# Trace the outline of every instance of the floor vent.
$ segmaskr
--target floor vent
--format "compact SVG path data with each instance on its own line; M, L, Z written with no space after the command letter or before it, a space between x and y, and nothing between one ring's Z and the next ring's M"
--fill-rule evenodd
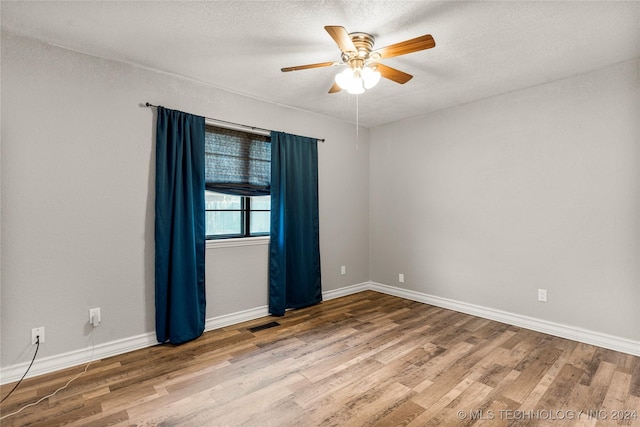
M251 332L255 332L275 327L281 325L277 322L273 321L268 323L249 328L247 329Z

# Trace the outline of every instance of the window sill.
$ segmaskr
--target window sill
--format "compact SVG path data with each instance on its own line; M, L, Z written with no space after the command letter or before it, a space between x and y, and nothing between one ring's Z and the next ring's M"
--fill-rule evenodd
M270 240L270 236L261 236L257 237L236 238L224 239L212 239L206 241L206 249L213 249L231 247L251 246L262 245L268 245Z

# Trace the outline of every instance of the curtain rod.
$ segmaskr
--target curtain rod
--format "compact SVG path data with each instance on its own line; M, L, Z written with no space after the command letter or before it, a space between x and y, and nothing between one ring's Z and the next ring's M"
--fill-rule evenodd
M271 132L271 130L263 128L256 127L228 121L213 118L205 117L206 120L214 121L219 123L223 123L229 125L250 129L255 132L256 131L260 133L269 135ZM324 143L326 139L320 138L307 137L307 138L314 139L323 143ZM145 105L147 107L157 107L159 106L146 102Z

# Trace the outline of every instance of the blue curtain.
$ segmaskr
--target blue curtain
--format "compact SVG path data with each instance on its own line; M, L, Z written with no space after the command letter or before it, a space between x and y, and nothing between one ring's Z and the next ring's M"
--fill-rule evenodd
M273 315L282 316L287 308L300 308L319 303L322 299L319 236L318 187L318 169L317 140L278 132L271 132L271 217L269 275L269 312Z
M204 118L173 110L157 107L156 146L155 250L155 284L156 330L157 340L162 343L168 341L173 344L179 344L195 339L203 333L205 322L205 222L204 189L205 184L204 151L205 126Z

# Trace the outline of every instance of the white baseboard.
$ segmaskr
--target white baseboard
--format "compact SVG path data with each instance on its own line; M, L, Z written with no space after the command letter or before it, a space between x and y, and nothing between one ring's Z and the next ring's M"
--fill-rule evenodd
M93 346L78 350L35 360L26 378L34 377L72 367L85 364L92 360L98 360L144 348L150 347L158 344L154 331L144 334ZM206 319L205 326L205 331L216 329L251 320L269 315L267 305L243 311ZM29 366L30 361L0 369L0 385L16 381L20 379Z
M223 315L207 319L205 323L205 332L229 326L269 315L268 306L259 307L225 315Z
M637 356L640 356L640 341L633 340L569 325L561 324L540 319L454 300L373 282L369 282L368 289L395 296L452 310L540 332L555 336L601 347Z
M373 282L366 282L323 292L323 300L329 300L353 294L367 290L371 290L464 313L520 327L633 355L640 356L640 342L573 326L560 324L526 316L485 307ZM35 361L27 377L33 377L88 363L91 360L97 360L152 346L158 344L154 332L148 333L106 343L62 354L39 359ZM207 319L205 325L205 332L262 317L268 316L268 306L262 306L251 309ZM0 369L0 385L19 380L28 367L29 361Z
M72 367L85 364L93 360L97 360L151 346L157 344L155 332L131 337L102 344L98 344L94 346L90 345L85 348L61 354L38 359L35 360L26 378L34 377ZM28 368L30 361L0 369L0 384L5 384L19 380Z
M367 290L371 290L371 282L365 282L357 284L348 286L333 290L323 292L323 300L329 300L350 295Z

